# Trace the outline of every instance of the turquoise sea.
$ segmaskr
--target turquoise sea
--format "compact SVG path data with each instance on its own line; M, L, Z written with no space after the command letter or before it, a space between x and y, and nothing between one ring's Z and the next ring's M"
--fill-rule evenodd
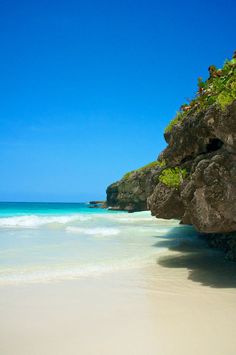
M91 209L87 203L0 203L0 284L7 284L41 282L48 282L85 277L92 277L117 270L141 267L147 265L154 264L158 253L164 251L172 241L172 236L180 236L194 232L187 227L179 226L177 221L172 220L168 221L157 219L151 216L149 212L128 213L111 211L103 209Z

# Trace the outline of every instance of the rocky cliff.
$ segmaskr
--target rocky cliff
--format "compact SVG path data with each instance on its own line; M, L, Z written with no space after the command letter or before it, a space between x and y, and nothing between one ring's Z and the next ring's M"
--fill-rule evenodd
M149 196L153 193L159 174L162 169L162 165L157 162L153 162L144 167L126 174L122 179L114 183L107 188L107 204L110 208L120 210L125 210L131 212L146 210L148 209L147 204L147 200Z
M152 214L160 218L178 218L182 223L194 225L198 231L205 233L228 233L236 231L236 53L231 61L227 61L222 69L217 69L213 66L209 67L209 78L204 82L199 78L198 92L195 98L188 104L184 104L177 115L167 128L164 135L168 146L159 156L158 161L138 170L128 174L118 182L109 186L107 190L107 205L114 208L135 211L150 209Z
M175 218L179 219L186 224L193 224L200 232L213 233L222 233L236 231L236 100L233 103L223 110L215 105L211 106L204 112L186 115L181 124L174 126L172 130L166 137L168 144L167 148L161 153L161 159L164 159L170 171L177 167L176 173L183 171L187 172L184 178L180 182L178 186L172 186L159 181L154 190L152 195L148 196L148 206L154 216L165 218Z

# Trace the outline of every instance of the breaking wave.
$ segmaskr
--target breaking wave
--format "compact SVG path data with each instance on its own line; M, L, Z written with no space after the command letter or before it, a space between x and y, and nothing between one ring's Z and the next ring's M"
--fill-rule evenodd
M13 228L17 227L28 228L36 228L44 225L55 224L66 224L71 222L80 221L86 221L90 219L90 217L88 216L79 215L67 216L47 216L29 215L25 215L23 216L19 216L0 218L0 228Z

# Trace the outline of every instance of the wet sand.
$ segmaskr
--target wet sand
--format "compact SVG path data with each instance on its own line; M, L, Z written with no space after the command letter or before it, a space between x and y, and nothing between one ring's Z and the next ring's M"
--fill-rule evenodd
M234 355L236 347L236 265L225 261L220 255L210 250L195 248L185 243L180 247L170 250L158 258L156 265L103 275L98 278L89 277L85 279L54 283L2 286L0 292L0 310L1 318L0 341L0 354L5 355L139 355L193 355L197 354L210 355Z

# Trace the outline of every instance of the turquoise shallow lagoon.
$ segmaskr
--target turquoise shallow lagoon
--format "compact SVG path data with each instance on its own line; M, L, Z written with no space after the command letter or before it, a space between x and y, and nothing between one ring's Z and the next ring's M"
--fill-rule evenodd
M55 203L0 203L0 284L7 284L41 282L47 282L92 276L96 276L118 270L136 268L155 263L157 254L166 249L171 242L173 236L193 233L192 228L179 226L177 221L158 220L151 216L149 212L142 212L131 214L100 209L91 209L88 204L82 203L75 204Z

